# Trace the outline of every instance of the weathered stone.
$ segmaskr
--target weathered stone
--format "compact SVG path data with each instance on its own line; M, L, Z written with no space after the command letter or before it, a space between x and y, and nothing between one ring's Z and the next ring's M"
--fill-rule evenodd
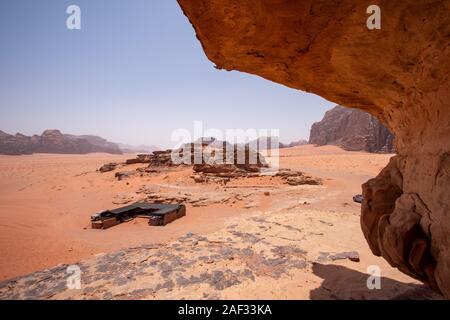
M153 155L149 154L138 154L136 158L132 159L130 159L126 160L126 164L130 164L145 163L150 163L152 159ZM156 150L155 152L157 152Z
M118 165L117 163L110 163L106 164L101 167L100 166L99 172L103 173L108 172L115 170Z
M276 174L275 176L280 177L288 184L293 186L302 185L320 185L323 183L322 179L309 176L300 171L293 171L289 169L280 169Z
M362 223L363 231L374 253L382 256L403 271L437 288L450 298L450 220L448 216L450 209L450 120L450 48L449 44L450 26L450 2L445 0L407 0L399 1L381 0L377 2L382 11L382 30L368 30L366 23L367 3L354 0L265 1L213 0L177 0L192 24L208 58L215 63L218 69L235 70L251 73L296 89L315 93L341 105L366 111L380 120L396 136L396 148L399 155L378 177L364 186L364 202L362 208ZM399 225L399 221L408 222L409 230ZM407 198L396 202L404 194Z
M247 146L228 145L224 143L220 146L212 147L210 145L202 150L206 151L201 164L194 164L193 170L196 174L193 179L197 182L206 182L227 183L230 179L253 176L259 174L262 168L268 167L263 155ZM230 153L227 159L227 154L228 150ZM208 159L209 155L213 155Z
M115 173L115 177L120 181L127 179L131 177L136 174L137 174L137 171L130 171L126 172L117 172Z
M347 259L354 262L358 262L360 261L359 254L358 252L354 251L350 252L343 252L334 254L329 256L329 260L330 259L333 261L338 260Z

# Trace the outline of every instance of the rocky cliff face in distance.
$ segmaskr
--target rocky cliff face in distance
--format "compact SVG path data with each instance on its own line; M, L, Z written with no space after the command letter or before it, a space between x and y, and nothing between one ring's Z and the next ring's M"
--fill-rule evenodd
M309 144L314 144L319 146L326 145L337 145L348 151L363 151L372 152L391 153L395 152L394 141L394 137L392 133L373 116L360 110L346 108L341 106L337 106L326 112L324 118L319 122L314 123L311 128Z
M74 154L85 154L97 152L101 152L113 154L122 154L122 150L115 144L97 136L78 136L63 134L58 130L46 130L40 135L26 136L22 134L10 135L0 130L0 154L13 155L23 155L37 153Z

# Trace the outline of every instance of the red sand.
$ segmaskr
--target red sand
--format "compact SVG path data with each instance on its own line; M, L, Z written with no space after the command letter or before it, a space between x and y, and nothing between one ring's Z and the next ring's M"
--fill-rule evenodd
M198 233L209 233L223 226L228 217L238 215L248 211L242 208L242 203L231 205L215 205L198 208L188 207L187 216L161 228L147 226L145 222L137 220L106 230L91 230L89 216L99 210L121 206L112 203L118 194L132 194L144 184L176 183L181 182L189 186L196 187L190 176L193 170L187 169L157 176L141 178L137 177L118 182L114 177L114 172L101 174L96 171L103 163L122 161L132 156L117 156L101 154L90 155L43 155L21 156L0 156L0 254L2 258L0 266L0 279L6 279L63 263L72 263L102 252L109 252L146 243L154 243L170 241L189 232ZM322 209L342 208L343 203L349 203L356 215L359 210L357 204L351 204L351 195L360 192L360 184L377 173L388 161L390 155L371 154L359 152L346 152L336 147L321 147L303 146L281 150L281 166L304 171L323 178L330 195L337 191L333 201L320 202L320 194L314 208ZM264 178L237 181L234 185L274 184L279 183L276 179ZM261 200L258 210L262 210L270 205L273 195ZM144 165L127 166L126 170L131 170ZM218 186L212 185L206 187L214 190ZM366 247L362 241L361 246Z

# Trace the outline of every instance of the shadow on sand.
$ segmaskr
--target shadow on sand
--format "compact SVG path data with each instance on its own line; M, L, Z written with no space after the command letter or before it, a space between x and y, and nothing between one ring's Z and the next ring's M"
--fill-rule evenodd
M381 299L404 300L421 300L442 299L444 298L427 287L428 286L412 283L405 283L384 277L381 278L381 289L377 290L369 290L366 283L369 275L338 265L327 264L327 265L315 263L313 266L313 273L324 280L319 288L310 291L310 299L315 300L372 300Z

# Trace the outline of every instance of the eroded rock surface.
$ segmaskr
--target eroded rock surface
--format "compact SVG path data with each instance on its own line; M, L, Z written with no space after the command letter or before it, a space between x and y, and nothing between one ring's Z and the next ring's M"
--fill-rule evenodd
M269 297L291 299L299 296L299 292L306 291L299 298L322 299L442 299L425 286L383 278L383 290L368 290L366 286L367 275L345 267L345 260L357 261L360 255L347 245L336 245L336 239L328 240L328 244L334 246L339 252L319 252L317 241L327 242L324 238L324 228L329 228L316 219L322 215L338 223L344 223L340 216L314 210L306 211L293 208L263 213L259 212L244 219L238 217L228 222L226 227L206 235L189 232L173 241L161 244L149 244L97 256L74 265L80 268L80 290L67 287L72 274L67 272L69 265L61 265L0 283L0 300L30 299L112 299L116 300L133 299L261 299ZM307 220L314 224L319 234L312 234L304 227ZM317 283L316 275L324 279L323 284ZM358 285L348 288L351 280ZM360 263L350 262L356 269ZM338 271L340 277L331 277ZM341 261L337 266L333 261ZM287 196L283 202L291 199ZM313 290L304 290L304 286Z
M219 69L236 70L251 73L296 89L315 93L339 104L363 110L376 117L396 135L396 147L399 154L377 178L364 185L365 201L362 208L361 224L365 235L374 253L383 257L401 270L429 284L450 297L450 126L450 14L450 0L429 0L377 1L382 13L382 30L368 30L366 24L368 3L354 0L259 1L221 0L178 0L184 12L191 22L207 56Z
M391 153L395 152L394 141L394 135L374 117L367 113L360 110L346 108L341 106L337 106L326 112L324 118L319 122L314 123L311 128L309 143L321 146L326 145L337 145L348 151L363 151L372 152Z

